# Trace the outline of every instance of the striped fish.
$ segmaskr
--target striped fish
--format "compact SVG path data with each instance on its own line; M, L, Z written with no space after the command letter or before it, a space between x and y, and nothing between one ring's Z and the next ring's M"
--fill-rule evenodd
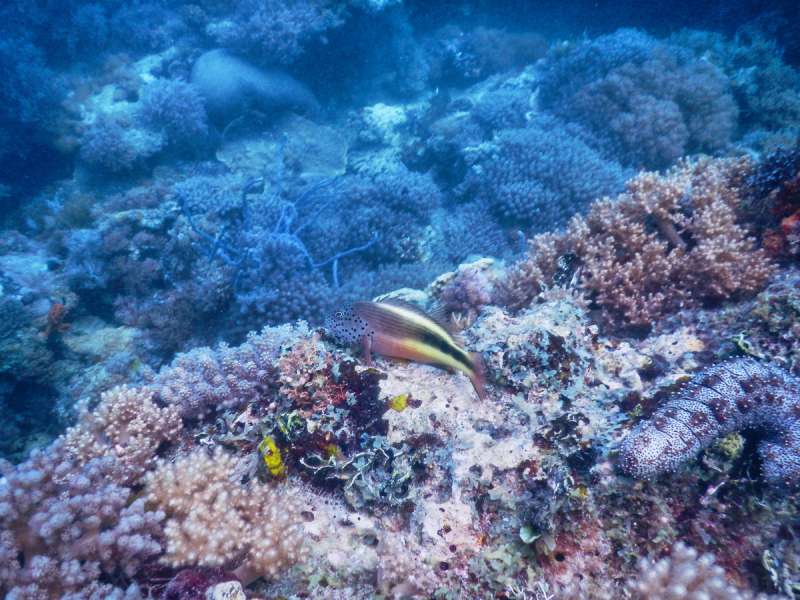
M393 299L374 302L358 302L345 304L327 316L325 325L340 342L362 345L366 364L372 366L371 352L397 359L406 359L431 365L451 371L460 370L468 376L481 400L485 398L485 380L482 362L478 354L467 352L459 346L448 326L419 308L405 301Z

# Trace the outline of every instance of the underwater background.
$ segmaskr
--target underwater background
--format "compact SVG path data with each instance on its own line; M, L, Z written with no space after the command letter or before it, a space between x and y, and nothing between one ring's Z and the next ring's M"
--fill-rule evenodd
M0 5L0 596L10 600L155 599L691 599L800 598L800 30L796 2L428 2L393 0L105 0L17 0ZM487 383L483 401L463 373L373 356L375 364L324 327L327 314L348 303L379 298L410 302L452 329Z

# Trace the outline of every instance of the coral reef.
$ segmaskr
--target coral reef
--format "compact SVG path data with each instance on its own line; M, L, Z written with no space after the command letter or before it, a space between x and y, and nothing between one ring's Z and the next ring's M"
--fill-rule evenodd
M637 600L648 600L661 597L665 600L680 600L698 598L707 598L711 600L746 600L753 597L751 593L744 593L727 583L724 577L724 570L716 564L714 556L708 553L698 557L697 551L680 542L675 544L669 556L651 565L645 558L639 563L640 575L636 580L629 581L628 586L633 598Z
M464 333L468 346L483 353L492 387L488 399L478 404L468 381L419 364L399 365L376 357L376 368L364 368L303 325L266 329L238 348L198 349L178 357L145 387L115 389L64 438L16 468L4 467L0 507L5 552L14 567L7 578L14 585L29 585L28 570L52 550L31 549L23 522L53 506L56 492L94 512L97 502L89 492L130 506L105 517L110 538L129 548L122 531L143 532L133 557L101 560L99 569L121 586L153 580L155 559L164 564L156 577L172 578L170 597L182 598L187 580L209 587L229 576L197 570L200 566L228 569L248 581L265 576L271 581L254 584L253 594L328 594L322 597L369 597L379 592L399 598L425 594L440 598L495 594L537 581L557 597L611 597L634 572L641 556L659 556L678 539L705 549L735 529L749 541L722 554L720 564L742 584L743 566L789 518L730 499L746 492L746 484L709 468L677 473L675 490L616 477L608 461L626 422L620 406L652 403L696 365L691 354L697 343L690 333L664 335L634 344L601 338L577 301L568 298L541 303L513 317L492 306ZM91 595L97 575L86 570L84 577L52 589ZM95 521L70 512L64 521L81 531ZM727 508L712 510L719 485L724 485ZM63 476L88 487L80 494L65 486ZM59 556L73 556L71 546L59 541ZM701 518L686 520L682 513L701 510ZM698 499L697 476L709 489ZM134 497L146 479L146 498ZM286 494L304 481L306 491ZM146 502L158 510L140 514ZM296 578L282 577L292 564ZM94 568L89 547L85 567ZM22 548L26 566L16 562ZM177 413L186 419L181 433Z
M485 203L504 222L539 232L564 223L575 214L584 210L590 202L600 196L613 194L621 190L623 185L623 172L619 165L606 160L555 118L539 115L529 121L525 128L503 130L498 133L489 159L473 165L464 183L466 189L475 188L475 198Z
M736 126L738 109L728 89L727 80L720 69L706 61L696 59L683 49L658 41L641 31L621 29L613 34L578 43L566 53L561 49L553 56L542 83L542 104L568 119L579 122L607 141L613 153L627 164L652 169L667 168L685 154L717 151L728 143Z
M165 524L166 552L162 560L174 566L230 567L245 559L233 572L245 585L260 577L275 578L288 568L302 560L304 538L299 505L290 492L252 482L246 487L232 482L237 474L236 459L225 454L219 449L211 456L201 449L170 463L162 463L147 477L146 492L148 501L170 514Z
M758 593L797 595L800 479L797 415L800 367L798 84L796 22L759 4L738 31L742 5L721 12L694 5L686 14L716 14L715 31L673 28L675 19L648 25L647 31L677 31L662 40L643 30L624 29L592 39L580 30L613 32L621 21L583 3L557 6L379 0L176 1L18 0L0 5L0 293L0 597L36 600L366 599L751 598ZM334 306L377 298L404 299L453 319L462 347L486 364L486 395L479 401L464 374L375 356L372 365L317 326ZM641 24L640 12L665 10L641 2L625 18Z
M625 471L637 477L649 477L675 469L682 463L692 458L717 439L748 427L760 430L763 440L758 447L765 480L773 485L794 486L800 481L800 442L798 438L797 403L800 396L800 379L792 377L780 368L750 359L740 359L713 367L694 377L678 398L672 399L627 437L620 448L620 464Z
M157 79L143 88L138 106L138 115L145 126L163 135L166 144L174 149L188 155L193 149L197 153L207 143L208 131L206 115L200 90L191 84L177 80Z
M642 173L628 182L628 192L615 199L606 198L593 204L585 217L579 215L573 218L564 232L542 234L533 240L527 256L510 275L507 287L510 306L523 306L552 283L559 257L569 254L578 267L578 285L602 308L604 318L611 323L647 326L663 315L678 308L743 296L760 290L773 270L763 250L755 248L745 229L737 223L737 210L741 195L741 178L749 166L747 159L702 159L692 162L683 162L663 175L653 172Z

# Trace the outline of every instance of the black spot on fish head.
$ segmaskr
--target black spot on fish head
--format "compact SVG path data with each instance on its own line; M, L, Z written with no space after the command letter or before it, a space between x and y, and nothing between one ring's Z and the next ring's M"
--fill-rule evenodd
M353 317L353 309L351 304L344 304L327 315L325 319L326 328L336 337L348 342L347 336L347 332Z
M347 343L354 343L360 340L360 334L367 325L363 318L356 316L353 304L345 304L340 307L326 316L325 322L326 326L339 341Z

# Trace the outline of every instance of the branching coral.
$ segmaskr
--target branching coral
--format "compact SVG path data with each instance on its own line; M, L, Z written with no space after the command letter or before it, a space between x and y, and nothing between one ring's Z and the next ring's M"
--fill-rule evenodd
M716 366L696 376L679 397L671 400L625 439L620 449L620 463L624 470L638 477L650 477L666 471L671 471L719 438L748 427L760 430L764 438L759 447L765 480L774 485L795 485L800 479L800 421L798 415L800 396L800 381L775 366L758 363L752 359L742 359Z
M635 30L621 29L613 34L577 44L566 52L558 48L544 74L542 99L544 106L569 119L578 121L609 142L615 153L628 164L650 168L664 168L687 153L716 151L728 142L735 127L738 114L735 102L727 89L727 81L722 71L709 62L696 59L686 50L662 42Z
M172 363L157 374L146 372L145 376L151 381L150 386L161 400L178 408L183 418L201 418L212 411L237 407L245 403L262 399L275 378L274 362L278 357L280 347L292 333L291 327L265 329L260 334L250 333L247 343L235 348L222 344L215 350L206 347L179 354Z
M92 459L82 467L70 460L60 439L44 451L36 451L29 459L0 481L0 592L10 598L34 598L46 600L67 597L79 599L101 597L122 598L122 590L97 582L101 575L117 578L130 578L140 570L146 560L161 552L159 538L164 512L145 510L145 501L141 498L131 501L131 490L114 483L119 470L112 456Z
M140 126L131 126L126 117L118 122L108 117L102 117L87 129L80 142L80 156L85 163L93 167L116 173L131 170L144 165L148 158L156 154L166 147L176 153L184 155L200 152L207 149L209 140L206 114L200 94L195 86L178 80L158 79L145 87L135 113Z
M500 130L490 149L490 158L473 165L463 184L463 191L470 191L499 217L511 225L529 227L538 232L564 223L574 214L581 211L593 200L599 196L616 193L623 188L623 171L617 163L605 159L594 149L581 139L579 127L566 125L558 119L541 114L530 120L526 128Z
M141 479L145 472L154 466L156 452L161 443L175 439L182 426L177 406L160 408L152 400L153 392L145 388L130 388L123 386L104 393L100 404L92 413L84 412L78 425L69 429L63 436L65 449L69 457L81 466L93 459L111 456L115 459L112 464L114 469L113 480L121 485L131 485Z
M264 2L253 0L236 0L232 10L227 3L222 3L229 18L216 19L206 27L206 32L222 46L240 49L262 58L271 63L289 64L302 54L305 44L321 33L342 23L341 12L329 7L329 3L316 0L271 0Z
M559 256L570 252L579 266L578 284L602 307L604 319L612 323L648 327L654 320L671 311L704 303L739 297L758 291L774 270L763 251L755 248L745 229L737 223L737 209L740 201L742 176L749 164L748 159L718 159L702 158L694 162L683 162L663 175L653 172L642 173L628 182L628 192L615 199L605 198L592 204L587 217L575 216L564 233L537 235L526 258L510 276L506 286L510 305L522 306L551 284Z
M338 220L324 224L335 229L343 239L337 241L329 232L328 237L341 248L347 238L363 241L377 236L377 241L364 258L372 264L395 262L415 262L420 258L424 231L434 209L438 208L443 200L442 194L429 175L411 171L401 164L380 165L376 172L348 179L343 186L343 194L346 199L338 212Z
M208 132L207 120L202 98L198 89L192 84L177 80L157 79L144 88L139 105L139 117L145 125L163 135L167 144L185 153L189 150L199 150L207 140Z
M754 597L751 593L741 591L727 583L724 570L716 564L715 557L709 553L698 557L697 551L680 542L674 545L671 555L653 564L643 558L639 565L640 574L638 579L629 581L628 588L634 600L651 600L657 598L665 600L747 600Z
M290 491L253 482L245 487L238 482L235 459L218 449L211 458L204 450L198 450L172 463L163 462L147 478L147 499L170 514L165 527L167 543L164 561L173 566L236 567L235 574L246 584L262 576L275 580L285 570L303 559L303 520L298 503Z
M163 137L158 133L146 130L126 128L114 122L97 123L88 128L81 139L80 154L83 161L89 165L115 173L130 170L143 164L146 159L160 151L164 143Z

